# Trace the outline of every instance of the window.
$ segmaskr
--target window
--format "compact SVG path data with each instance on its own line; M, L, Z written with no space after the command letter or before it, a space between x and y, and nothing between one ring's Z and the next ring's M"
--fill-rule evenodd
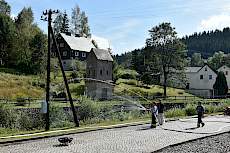
M213 79L212 78L212 75L209 75L209 80Z
M90 78L90 70L88 70L88 75Z
M102 70L100 70L100 75L102 75Z
M64 43L60 43L59 45L60 47L64 47Z
M75 51L75 56L78 57L79 56L79 52L77 51Z
M227 72L226 70L225 75L228 75L228 71Z
M200 79L203 79L203 75L200 75Z
M207 67L205 67L205 71L207 71Z
M83 52L82 55L82 57L86 57L86 53Z
M63 51L63 56L67 56L67 51Z
M106 71L107 75L109 74L108 70Z

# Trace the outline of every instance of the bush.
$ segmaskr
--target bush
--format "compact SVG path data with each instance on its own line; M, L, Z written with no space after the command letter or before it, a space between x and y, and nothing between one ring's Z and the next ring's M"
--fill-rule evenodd
M119 79L116 83L116 84L125 83L123 84L133 85L137 85L137 80L129 79Z
M172 109L171 109L167 111L164 113L166 118L170 118L177 117L186 116L186 114L184 110L185 109L174 108Z
M56 107L52 106L50 109L50 121L51 127L58 128L66 127L70 127L74 125L73 124L68 117L69 116L65 113L63 108L61 107Z
M87 98L83 98L80 102L79 112L80 120L83 120L84 121L88 119L91 119L98 116L100 113L99 103L98 105L97 102L96 102L92 100Z
M197 114L196 110L196 106L191 104L188 104L184 109L187 116L192 116Z
M1 105L0 106L0 127L9 128L11 129L15 127L16 122L17 118L17 114L13 111L15 110L9 109L11 108L4 106L3 104Z

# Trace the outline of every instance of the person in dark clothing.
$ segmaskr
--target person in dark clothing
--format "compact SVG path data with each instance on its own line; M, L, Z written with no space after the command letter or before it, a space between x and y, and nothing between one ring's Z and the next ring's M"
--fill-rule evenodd
M203 114L204 116L204 110L205 112L203 105L202 107L201 102L198 102L198 105L196 109L198 116L197 128L198 126L199 128L201 123L202 127L205 125L202 120Z
M164 121L164 114L163 113L164 109L164 105L160 102L162 101L160 101L157 106L158 110L158 116L157 117L159 125L163 125Z
M158 113L157 107L155 102L154 101L151 109L152 118L151 127L152 128L156 128L156 122L157 124L156 120Z

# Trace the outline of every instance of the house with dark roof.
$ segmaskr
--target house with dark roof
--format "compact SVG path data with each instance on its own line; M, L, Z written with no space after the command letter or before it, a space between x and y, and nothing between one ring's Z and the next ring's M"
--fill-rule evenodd
M95 47L91 39L89 38L81 37L77 37L62 33L60 33L57 38L57 43L60 51L61 57L61 58L63 61L63 66L65 70L71 70L73 66L73 61L76 59L83 61L85 61L88 55L92 48L96 48ZM53 48L54 50L54 47Z
M109 99L112 97L113 89L113 85L111 84L112 80L112 73L113 59L109 51L108 50L93 48L90 52L86 60L86 77L87 79L85 83L86 83L86 95L94 99Z

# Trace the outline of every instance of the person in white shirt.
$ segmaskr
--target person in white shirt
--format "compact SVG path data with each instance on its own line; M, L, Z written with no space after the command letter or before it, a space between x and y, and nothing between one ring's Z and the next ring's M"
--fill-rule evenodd
M152 117L151 128L156 128L156 124L157 122L156 121L158 113L158 110L155 102L153 102L153 104L151 108L151 113Z

